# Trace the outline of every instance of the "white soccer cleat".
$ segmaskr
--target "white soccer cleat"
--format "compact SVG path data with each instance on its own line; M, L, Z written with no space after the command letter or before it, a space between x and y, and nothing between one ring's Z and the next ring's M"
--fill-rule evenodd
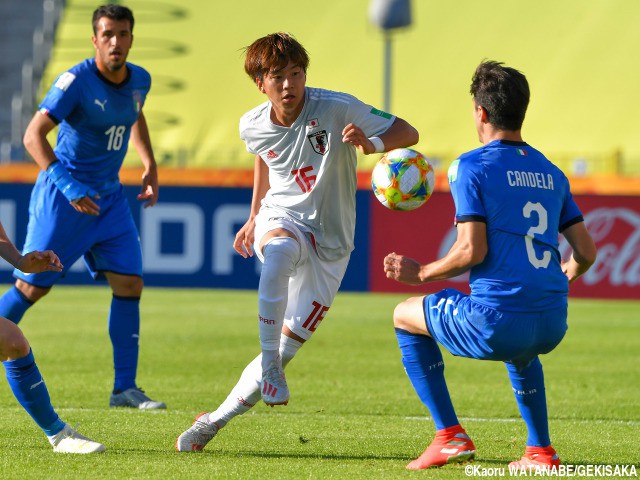
M102 444L94 441L82 435L76 431L67 424L60 433L48 438L53 447L53 451L57 453L84 454L102 452L106 450L106 447Z
M192 426L177 438L175 446L176 450L180 452L193 452L202 451L209 441L213 440L219 429L215 423L210 423L207 421L208 413L201 413L195 420Z
M261 397L266 404L271 406L280 405L287 405L289 400L290 394L282 366L275 361L270 363L268 367L263 370L261 385Z

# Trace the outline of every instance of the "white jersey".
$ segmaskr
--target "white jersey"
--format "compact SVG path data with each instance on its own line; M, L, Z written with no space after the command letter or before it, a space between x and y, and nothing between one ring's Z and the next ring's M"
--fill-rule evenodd
M354 123L369 137L380 134L387 130L395 120L394 116L376 109L348 94L307 87L305 91L305 101L303 109L296 121L289 127L275 125L270 119L272 105L267 101L243 115L240 121L240 135L250 153L260 156L269 168L270 188L262 202L262 208L290 218L312 234L320 259L335 260L348 254L354 249L355 215L355 196L357 184L356 167L356 150L354 146L342 142L342 131L347 124Z

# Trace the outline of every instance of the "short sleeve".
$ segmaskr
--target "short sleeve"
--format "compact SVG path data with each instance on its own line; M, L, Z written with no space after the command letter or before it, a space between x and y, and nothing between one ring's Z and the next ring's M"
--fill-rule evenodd
M584 221L582 214L573 197L569 189L567 179L567 192L560 216L559 227L559 231L562 232L567 228L577 223Z
M80 86L75 74L68 71L61 74L56 80L41 103L40 108L41 113L48 115L55 123L59 123L69 115L80 101Z
M394 115L385 112L368 105L354 97L351 98L346 118L346 123L353 123L362 129L366 136L370 137L384 133L394 122L396 118Z
M463 159L457 159L451 165L448 172L448 176L450 188L456 209L455 217L456 223L471 221L477 221L486 222L486 213L481 194L481 187L479 177L472 167L473 164Z

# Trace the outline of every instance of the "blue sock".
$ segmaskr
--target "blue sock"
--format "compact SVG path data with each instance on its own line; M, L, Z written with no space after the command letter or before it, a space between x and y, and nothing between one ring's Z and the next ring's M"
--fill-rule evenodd
M512 363L506 363L509 376L516 399L520 413L526 424L528 432L527 446L546 447L551 444L549 433L547 409L543 370L540 360L537 356L527 367L519 371Z
M136 376L138 360L140 321L139 305L140 297L120 297L113 295L110 312L108 328L113 347L114 369L115 373L114 394L136 386Z
M36 364L31 350L28 355L15 360L3 361L6 372L6 377L13 393L20 404L29 414L46 435L50 436L59 433L64 427L65 423L61 421L52 406L47 388Z
M27 310L33 305L14 285L14 286L6 292L0 298L0 315L12 321L13 323L18 324L21 320Z
M442 355L436 341L424 335L415 335L396 327L395 331L402 356L402 361L406 372L416 392L423 403L428 409L435 423L436 431L457 425L459 423L452 404L444 376L444 364Z

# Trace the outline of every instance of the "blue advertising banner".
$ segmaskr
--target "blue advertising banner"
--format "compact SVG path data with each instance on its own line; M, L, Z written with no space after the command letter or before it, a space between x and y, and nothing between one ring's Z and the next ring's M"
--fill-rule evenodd
M155 207L144 209L136 199L139 189L129 185L125 188L140 235L144 262L144 278L146 286L257 289L259 279L260 263L256 258L245 259L236 253L232 245L236 233L248 218L252 192L249 188L178 187L173 186L161 187L160 200ZM356 247L341 288L350 291L367 291L369 286L369 192L357 191L357 208ZM0 185L0 218L10 239L20 248L24 242L28 218L28 206L32 184L7 184ZM60 284L78 285L95 283L85 269L83 261L79 261L71 267ZM13 283L11 266L0 259L0 283Z

